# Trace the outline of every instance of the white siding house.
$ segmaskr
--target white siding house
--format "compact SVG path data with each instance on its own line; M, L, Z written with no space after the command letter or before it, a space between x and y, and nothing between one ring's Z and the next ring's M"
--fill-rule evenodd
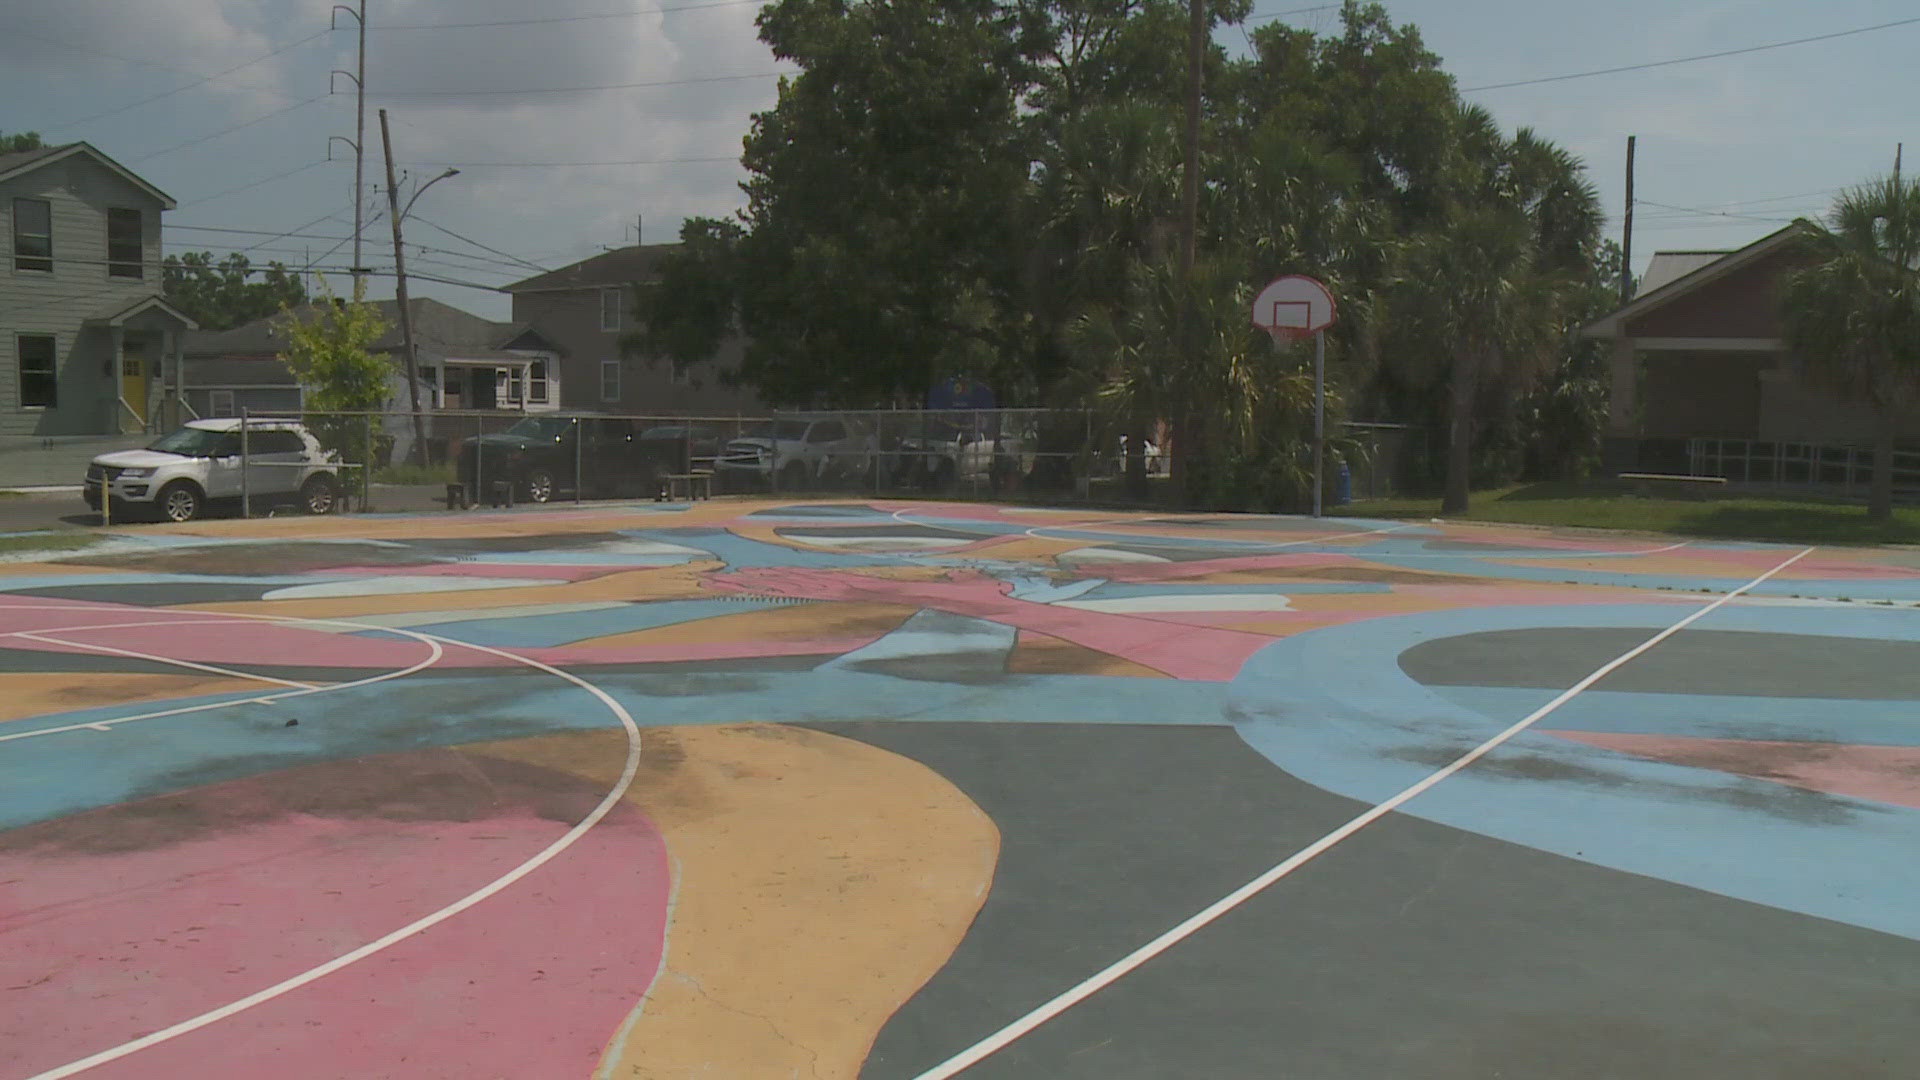
M0 242L6 246L0 269L0 436L100 435L167 429L178 420L177 394L182 333L196 325L161 297L161 213L176 206L173 200L87 143L81 142L0 156Z

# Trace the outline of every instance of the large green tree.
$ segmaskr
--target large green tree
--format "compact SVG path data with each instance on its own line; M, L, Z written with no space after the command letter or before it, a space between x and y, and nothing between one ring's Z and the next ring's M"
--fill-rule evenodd
M1815 379L1864 399L1874 411L1873 461L1868 515L1878 521L1891 519L1893 449L1899 419L1920 401L1920 183L1893 175L1850 190L1839 196L1826 223L1802 221L1799 250L1810 264L1785 276L1780 301L1787 341Z
M8 134L0 130L0 154L15 153L41 149L44 145L39 134L33 131Z
M357 280L351 301L338 300L321 277L318 303L283 309L281 318L288 345L279 355L304 388L308 424L324 446L348 462L370 466L373 460L372 427L363 414L381 412L389 404L391 381L397 369L392 357L374 352L372 347L389 329L378 309L364 301L364 284Z
M261 269L254 268L244 254L235 252L215 263L210 252L201 251L166 257L162 267L163 291L167 299L207 330L227 330L272 314L286 307L304 303L308 295L301 277L276 261Z

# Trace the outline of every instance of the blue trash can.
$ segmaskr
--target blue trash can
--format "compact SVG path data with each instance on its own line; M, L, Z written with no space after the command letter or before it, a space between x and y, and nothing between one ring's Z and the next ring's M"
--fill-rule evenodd
M1346 505L1351 502L1352 482L1350 467L1343 462L1339 467L1336 476L1333 497L1333 504L1337 506Z

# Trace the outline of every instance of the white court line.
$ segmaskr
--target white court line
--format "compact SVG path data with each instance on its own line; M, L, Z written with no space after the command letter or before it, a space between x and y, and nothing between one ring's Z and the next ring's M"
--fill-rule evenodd
M4 635L43 643L86 651L133 658L225 676L275 684L303 690L318 689L314 684L251 673L190 661L98 644L68 641L26 631L16 631Z
M1810 546L1736 589L1729 591L1589 674L1548 703L1435 772L1352 819L1238 889L1071 988L946 1061L918 1075L914 1080L945 1080L969 1068L1146 963L1320 855L1497 748L1609 674L1746 591L1762 583L1814 551Z
M432 927L497 894L562 853L605 817L626 793L638 771L641 747L638 726L629 712L600 687L573 674L531 658L494 648L416 632L368 625L363 629L405 633L418 639L479 651L541 670L576 685L601 701L619 720L627 736L628 748L623 771L618 781L587 816L544 849L485 886L456 901L339 957L235 1001L123 1044L33 1076L25 1080L62 1080L217 1022L316 981ZM322 622L338 625L354 625L348 620L307 620L294 617L227 613L229 617L281 623Z
M0 742L12 741L79 730L109 732L117 725L251 704L269 704L310 695L350 689L408 676L436 664L445 654L438 640L400 628L382 628L420 640L428 646L429 654L425 659L408 667L357 680L300 690L167 709L104 720L72 724L1 735ZM216 618L200 618L101 624L61 628L62 632L70 631L164 625L194 625L223 620ZM62 606L0 605L0 610L91 610ZM325 623L332 620L304 619L300 622Z

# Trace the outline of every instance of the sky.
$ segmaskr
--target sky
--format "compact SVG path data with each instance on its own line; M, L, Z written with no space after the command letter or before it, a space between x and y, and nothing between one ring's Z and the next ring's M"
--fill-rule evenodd
M495 319L510 318L510 300L496 287L633 241L670 242L687 215L725 216L744 205L738 156L752 113L772 107L780 64L755 35L756 0L368 0L364 266L392 267L378 108L388 109L402 206L422 181L460 169L422 194L404 218L411 290ZM1626 136L1638 136L1633 254L1639 271L1656 250L1732 249L1827 207L1838 190L1891 169L1897 142L1920 143L1911 105L1920 90L1920 22L1749 54L1521 86L1503 84L1733 50L1920 17L1920 4L1843 0L1772 2L1397 0L1386 5L1397 22L1414 24L1472 101L1487 106L1506 128L1529 127L1584 159L1607 211L1609 235L1621 236ZM342 290L352 261L354 93L355 47L355 19L322 0L9 0L0 7L0 131L38 130L49 143L85 139L174 197L180 206L165 216L165 251L245 251L250 259L321 267ZM1280 12L1293 25L1325 31L1337 28L1337 5L1301 11L1312 0L1257 0L1249 28ZM1222 26L1215 38L1232 53L1246 51L1242 29ZM391 296L391 277L373 277L370 296Z

